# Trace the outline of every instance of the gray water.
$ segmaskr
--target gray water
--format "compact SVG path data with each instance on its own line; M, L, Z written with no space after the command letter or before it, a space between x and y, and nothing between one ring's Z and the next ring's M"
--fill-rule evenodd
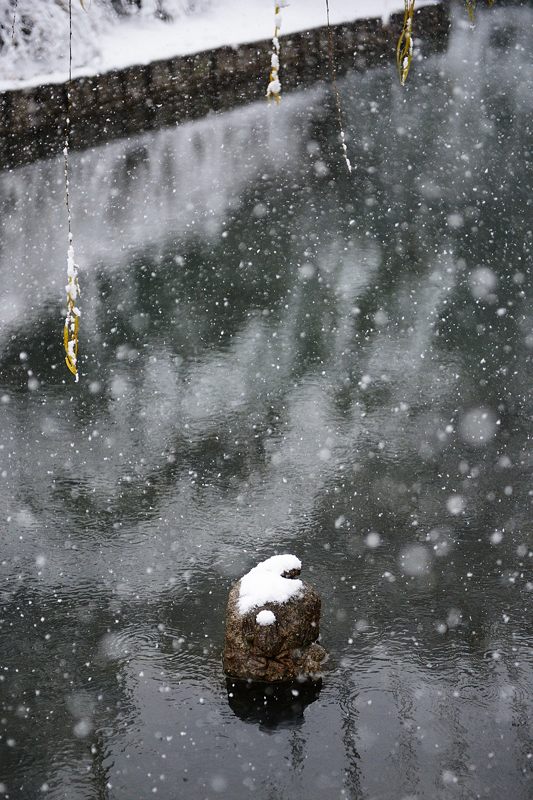
M82 284L81 381L75 386L62 361L61 338L66 259L61 158L52 158L0 175L0 571L0 797L109 800L216 798L400 800L494 798L530 799L533 793L532 686L533 499L531 431L532 285L532 10L507 7L479 13L472 31L458 10L446 53L415 64L403 91L391 66L352 75L340 82L353 175L347 174L340 154L332 98L326 86L285 96L280 107L253 106L79 153L72 158L74 231ZM228 694L221 668L225 601L230 584L257 561L276 552L294 552L323 598L322 642L330 653L329 667L317 692L267 709Z

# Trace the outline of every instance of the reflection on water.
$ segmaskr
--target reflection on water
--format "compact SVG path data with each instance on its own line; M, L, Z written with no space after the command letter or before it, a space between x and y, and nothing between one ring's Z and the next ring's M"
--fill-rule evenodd
M1 574L0 598L0 790L10 798L211 798L462 798L510 796L522 800L532 797L531 695L532 679L531 368L531 110L531 9L507 8L479 14L475 30L456 22L447 53L419 64L402 92L391 67L349 77L341 84L355 173L350 179L339 159L332 99L322 88L286 97L277 111L262 104L78 154L73 160L76 206L75 232L83 271L82 382L74 386L62 366L61 341L65 231L60 158L1 174L0 444ZM278 549L296 552L323 597L323 638L333 658L321 692L294 723L265 730L250 704L235 714L229 703L220 664L226 596L231 580Z
M235 714L244 721L260 725L260 730L275 732L283 728L300 728L304 721L304 711L307 706L318 698L322 684L322 680L315 682L307 681L300 683L278 684L249 683L226 678L226 684L229 705Z

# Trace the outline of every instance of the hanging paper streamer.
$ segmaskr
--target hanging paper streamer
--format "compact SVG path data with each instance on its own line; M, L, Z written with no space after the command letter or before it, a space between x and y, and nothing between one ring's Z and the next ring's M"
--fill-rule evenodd
M72 79L72 0L69 0L69 78L67 86L67 102L65 132L65 139L63 152L64 160L65 202L67 211L68 231L67 271L67 283L66 287L67 301L67 313L64 324L63 339L66 365L75 378L77 383L79 379L78 364L78 339L80 311L77 305L77 300L80 294L78 279L78 268L75 262L73 242L71 209L70 202L69 161L71 100L70 91Z
M66 288L67 298L67 313L64 326L64 346L66 354L65 360L68 368L75 377L77 383L79 379L77 363L78 359L78 336L80 312L76 304L79 294L78 271L74 256L74 249L72 243L72 234L69 233L69 244L67 256L67 284Z
M404 0L404 17L402 30L397 44L396 55L397 65L401 86L405 85L408 75L412 59L413 51L412 29L415 6L415 0Z
M474 23L475 18L476 0L466 0L466 7L471 24L472 23Z
M468 14L470 21L473 25L475 21L475 15L477 0L465 0L465 4ZM487 0L488 7L492 7L494 3L494 0Z
M271 65L269 79L266 96L270 101L273 97L275 102L279 103L281 99L281 84L279 79L280 59L280 45L279 38L281 23L280 4L275 3L275 24L274 35L272 41L273 50L271 56Z

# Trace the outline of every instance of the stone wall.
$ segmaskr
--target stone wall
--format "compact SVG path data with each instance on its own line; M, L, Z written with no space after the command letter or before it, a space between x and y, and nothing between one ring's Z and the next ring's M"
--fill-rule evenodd
M76 148L201 116L210 111L219 111L265 96L271 41L242 45L238 49L227 47L74 80L71 86L72 146ZM52 84L0 94L0 166L12 166L52 154L62 147L66 102L66 84ZM360 70L393 60L403 14L391 17L389 26L384 27L380 19L360 20L332 27L335 56L338 75L350 69ZM282 37L281 77L284 92L329 77L327 28L321 28ZM416 14L415 33L424 52L445 48L450 23L446 5L442 4L420 8Z

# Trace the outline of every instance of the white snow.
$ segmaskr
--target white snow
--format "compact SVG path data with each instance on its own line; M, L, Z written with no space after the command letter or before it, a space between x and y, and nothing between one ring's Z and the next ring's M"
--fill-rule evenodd
M113 12L109 3L94 0L85 13L77 3L73 3L73 76L91 75L224 46L231 46L269 39L272 35L273 4L265 0L198 0L194 4L183 0L164 0L172 19L165 21L147 11L120 16ZM22 15L33 20L31 35L24 35L18 25L13 43L10 38L2 40L0 51L0 91L48 83L65 82L68 72L68 22L67 7L50 0L40 0L38 15L32 0L18 0L19 22ZM330 20L333 25L358 19L382 18L386 25L391 14L404 10L400 0L337 0L330 8ZM294 0L283 10L283 35L325 26L325 6L323 0ZM417 7L434 3L438 0L418 0ZM5 18L5 31L10 25L11 16ZM1 23L7 12L3 11L0 15Z
M281 90L281 84L278 76L278 72L280 64L279 58L280 54L280 43L278 38L281 26L281 16L278 12L275 16L275 32L272 40L273 52L271 58L271 65L270 80L268 84L266 96L270 99L273 96L278 102ZM277 3L275 8L278 9Z
M459 422L459 435L463 442L473 447L482 447L492 440L496 435L499 423L496 414L492 409L484 407L477 407L464 412Z
M267 96L279 94L281 90L281 83L277 78L269 82L267 89Z
M259 626L264 627L272 625L276 622L276 618L273 612L269 610L265 609L256 614L256 621Z
M296 556L289 554L285 554L272 557L260 563L246 574L240 581L238 607L240 614L245 614L249 611L270 602L283 604L300 593L303 586L302 580L296 579L284 578L283 573L301 569L301 562Z
M67 274L69 278L76 279L78 274L75 262L75 258L73 245L70 243L67 252ZM76 297L76 292L74 291L72 295L74 300Z

